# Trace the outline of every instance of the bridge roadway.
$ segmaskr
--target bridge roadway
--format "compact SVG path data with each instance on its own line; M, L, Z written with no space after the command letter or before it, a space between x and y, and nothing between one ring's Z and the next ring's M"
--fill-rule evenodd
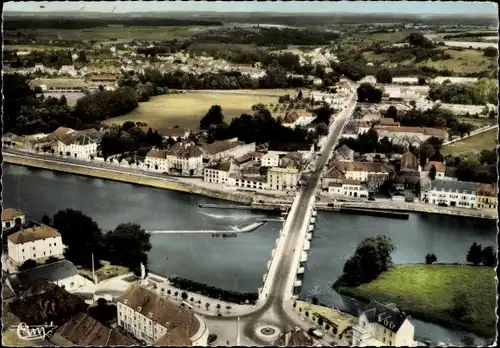
M301 252L301 247L305 239L309 217L314 206L316 193L327 162L347 119L352 115L356 102L356 94L354 94L345 109L337 116L331 124L327 142L318 159L315 172L311 174L297 196L291 208L273 259L263 290L263 296L259 300L255 311L240 316L242 324L242 335L261 347L272 343L265 340L257 330L262 327L267 326L275 327L284 333L296 326L304 326L303 322L293 313L291 303L294 281ZM217 319L230 321L236 319L233 317L223 317ZM282 249L279 244L283 242Z

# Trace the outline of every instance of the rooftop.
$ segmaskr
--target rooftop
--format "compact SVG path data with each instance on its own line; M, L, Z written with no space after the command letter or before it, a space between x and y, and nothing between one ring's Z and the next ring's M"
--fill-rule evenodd
M152 345L161 347L168 346L177 346L177 347L181 346L183 347L192 346L192 343L190 339L186 334L184 330L180 327L176 327L160 338Z
M444 163L437 161L429 161L424 167L424 171L430 171L432 167L433 166L434 166L437 172L443 172L443 174L446 170L446 166Z
M371 301L365 309L364 313L370 322L377 322L381 325L393 332L397 333L399 329L405 321L407 317L404 312L400 312L394 304L390 304L384 305L376 301Z
M226 161L224 162L219 162L210 164L205 168L208 169L218 170L221 171L228 172L230 171L231 163L230 161Z
M166 151L166 155L169 156L175 156L175 157L187 159L197 157L201 157L202 153L200 149L196 146L192 144L188 143L181 142L177 142L171 147Z
M16 218L25 216L24 212L20 210L12 208L9 208L2 210L2 214L1 217L2 221L6 221L13 220Z
M216 141L210 144L207 144L203 146L203 150L206 154L211 155L226 151L237 147L245 145L245 142L241 141L221 140L223 141Z
M79 313L69 321L65 323L57 329L56 333L78 346L136 346L137 344L133 341L115 330L106 326L85 313Z
M199 329L200 325L198 320L188 308L179 305L166 299L151 291L137 284L132 284L121 297L117 301L148 317L153 321L165 327L170 331L178 327L185 331L188 337L193 337Z
M42 239L49 238L59 237L61 236L59 232L53 228L45 225L35 226L31 228L23 229L8 236L8 240L15 244L21 244Z
M497 191L496 185L492 184L485 184L479 183L477 189L477 194L481 196L497 197L498 192Z
M457 191L461 193L464 192L471 194L476 191L478 184L479 183L471 182L458 181L446 180L437 179L432 181L432 185L433 189L440 191L457 192Z
M73 276L78 275L78 271L74 265L74 264L65 259L60 261L39 266L28 270L15 273L8 276L7 279L15 293L19 293L28 289L37 283L36 282L42 279L47 280L54 283L60 280L66 279Z
M314 341L306 332L301 329L297 327L286 333L281 335L274 343L275 346L290 346L294 347L301 346L314 346Z
M369 162L360 162L356 161L348 162L339 162L335 161L334 164L340 171L344 172L348 171L361 172L361 171L373 173L387 173L389 172L385 166L381 163Z

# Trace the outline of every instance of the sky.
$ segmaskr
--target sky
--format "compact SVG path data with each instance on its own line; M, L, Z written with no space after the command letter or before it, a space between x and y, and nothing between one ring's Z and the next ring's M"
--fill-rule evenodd
M57 11L110 12L120 13L137 12L195 11L238 12L305 12L326 12L379 13L430 14L472 14L497 13L496 2L468 2L454 1L450 2L408 1L375 1L371 2L365 1L350 2L346 1L332 2L255 2L226 2L220 1L208 2L188 1L146 2L139 1L129 2L35 2L10 2L4 3L4 11L50 12ZM45 8L39 8L43 4Z

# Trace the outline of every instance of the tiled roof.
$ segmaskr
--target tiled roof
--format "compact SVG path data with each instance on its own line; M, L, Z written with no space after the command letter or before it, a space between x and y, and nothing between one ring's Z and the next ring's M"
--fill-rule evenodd
M143 287L138 284L132 284L121 297L117 301L148 317L153 321L165 327L169 330L179 327L183 329L188 337L193 337L198 331L200 324L198 320L188 308L176 304Z
M187 131L188 130L181 128L177 127L173 127L163 128L161 127L156 129L158 133L159 134L164 137L184 137ZM155 129L153 127L145 126L141 126L143 127L138 127L146 133L147 133L150 127L151 129L152 127L153 133Z
M28 297L19 298L10 303L9 306L13 314L19 318L23 322L29 325L39 325L53 321L55 325L60 325L79 313L86 312L88 306L85 304L84 300L71 294L59 286L55 286L52 290Z
M16 244L20 244L42 239L49 238L57 237L61 236L59 232L53 228L48 226L43 225L39 226L35 226L32 228L23 229L8 236L8 238L12 243Z
M226 151L237 147L245 145L245 142L241 141L234 141L224 140L222 141L215 141L214 143L203 145L203 149L205 153L211 155Z
M400 133L419 133L425 135L429 135L433 136L442 137L446 135L447 131L443 129L430 128L422 127L413 127L397 126L375 125L374 128L376 130L384 130L389 132Z
M255 152L249 152L249 156L250 155L253 157L259 158L263 156L265 153L257 151Z
M267 182L267 177L263 176L245 176L241 174L235 173L231 174L230 173L230 177L236 179L242 180L246 180L252 182Z
M196 146L191 144L181 142L177 142L171 147L167 150L166 155L169 156L175 156L175 157L188 159L189 158L199 157L203 155L202 154L201 150Z
M246 155L243 155L234 159L235 163L239 164L244 163L251 160L252 158L253 157L249 154L244 154Z
M136 343L115 330L106 326L85 313L80 313L58 328L56 332L69 341L78 346L135 346Z
M456 192L457 190L461 193L465 191L469 194L476 191L478 184L473 182L456 181L436 179L436 180L432 181L432 187L438 191L442 190L450 192Z
M479 183L477 189L477 195L483 196L496 197L497 197L497 190L496 185L492 184L485 184Z
M62 260L60 261L39 266L28 270L15 273L8 276L7 279L11 285L15 293L19 294L21 292L25 291L33 286L40 280L46 280L51 282L55 282L72 277L73 276L78 275L78 271L74 265L74 264L67 260Z
M66 127L60 127L56 129L56 130L49 134L47 138L49 141L56 140L59 138L61 138L66 135L69 134L73 133L74 131L73 129Z
M296 112L291 112L283 117L282 122L284 124L292 124L297 121L300 117Z
M211 169L220 171L229 172L230 171L231 163L230 161L226 161L224 162L220 162L211 164L206 167L206 169Z
M399 329L405 321L407 317L404 313L400 312L394 304L384 305L376 301L371 301L365 309L364 313L367 317L370 322L377 322L382 325L386 328L395 333L397 333Z
M146 155L146 158L149 157L164 159L166 159L166 150L152 148Z
M314 346L314 341L306 332L299 328L295 328L289 332L281 335L274 343L275 346L290 346L294 347L301 346Z
M16 218L20 217L25 216L24 212L23 212L20 210L12 208L8 208L3 210L2 209L2 213L1 217L2 221L14 220Z
M395 122L393 118L384 118L386 117L379 119L379 124L382 125L386 125L399 126L400 124L399 122Z
M437 172L444 172L446 171L446 167L444 163L437 161L431 161L424 166L424 171L430 171L433 165L435 167Z
M379 163L367 162L363 162L354 161L350 162L334 162L334 164L337 168L343 172L350 171L364 171L372 173L388 173L389 171L383 164Z
M401 161L400 169L403 170L418 170L419 166L418 160L416 156L412 153L408 151L402 156Z
M344 179L345 177L344 173L338 168L336 166L332 166L327 173L325 177L331 179Z

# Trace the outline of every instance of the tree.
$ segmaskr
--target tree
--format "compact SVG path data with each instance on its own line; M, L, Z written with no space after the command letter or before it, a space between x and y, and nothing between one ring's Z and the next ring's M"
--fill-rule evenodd
M318 325L321 326L323 325L323 320L320 316L320 318L318 318Z
M323 122L321 123L320 123L316 126L315 130L318 135L324 136L328 135L328 126Z
M486 48L485 48L483 52L483 55L486 57L493 57L493 58L497 57L498 53L498 49L496 47L490 46Z
M18 271L23 271L28 270L34 268L35 268L38 266L37 262L33 259L27 259L23 264L18 267Z
M65 257L77 265L81 265L85 267L91 267L92 263L92 252L98 261L101 259L103 243L101 231L95 221L80 211L69 209L57 211L52 220L52 225L61 235L63 243L67 246L64 252Z
M232 307L229 305L226 306L227 312L228 313L229 313Z
M168 294L166 295L170 295L171 294L171 290L169 289L167 289L166 293Z
M426 264L430 265L437 261L437 258L435 254L427 254L425 257Z
M186 293L185 291L181 293L181 298L184 300L186 300L188 297L187 291Z
M437 171L434 165L432 165L429 171L428 175L431 180L435 180Z
M315 297L312 298L312 303L313 305L317 305L318 303L318 299Z
M222 306L218 303L216 306L217 310L219 311L221 307Z
M175 297L179 296L178 295L178 291L175 291L174 294Z
M54 256L50 256L45 260L45 264L48 264L60 261L60 259Z
M208 310L210 306L210 303L208 302L204 304L206 305L205 306L206 310Z
M199 129L204 129L204 130L208 129L211 125L218 125L224 123L224 117L222 111L222 109L220 105L212 105L209 110L205 115L200 121Z
M481 245L479 245L475 241L471 246L467 254L466 258L467 262L471 263L475 266L481 263L483 258Z
M49 216L47 215L43 215L41 219L41 223L45 225L50 226L51 224L51 220Z
M396 107L394 106L390 106L387 110L385 114L385 117L391 118L395 120L396 120L398 115L398 111Z
M121 125L121 129L124 131L127 131L136 126L135 122L131 121L127 121L125 122Z
M470 347L475 346L475 340L473 336L469 334L465 334L467 335L462 336L460 340L464 345L464 346L468 346ZM489 346L491 345L486 345Z
M421 85L421 86L426 84L426 80L425 77L420 77L418 80L418 84Z
M420 33L411 33L406 39L406 40L410 45L411 46L421 48L434 48L434 44L422 34Z
M495 267L496 263L496 254L493 246L486 246L482 251L482 262L484 266L493 267Z
M303 96L302 90L299 90L297 97L298 100L302 100Z
M104 244L106 247L108 260L113 264L125 266L134 269L138 268L141 263L147 266L148 262L148 257L147 253L151 250L150 236L139 224L131 223L122 223L117 226L114 231L107 232L104 238ZM126 249L126 253L122 252Z
M392 76L390 70L385 68L378 71L376 75L376 79L377 83L384 84L388 84L392 83Z

